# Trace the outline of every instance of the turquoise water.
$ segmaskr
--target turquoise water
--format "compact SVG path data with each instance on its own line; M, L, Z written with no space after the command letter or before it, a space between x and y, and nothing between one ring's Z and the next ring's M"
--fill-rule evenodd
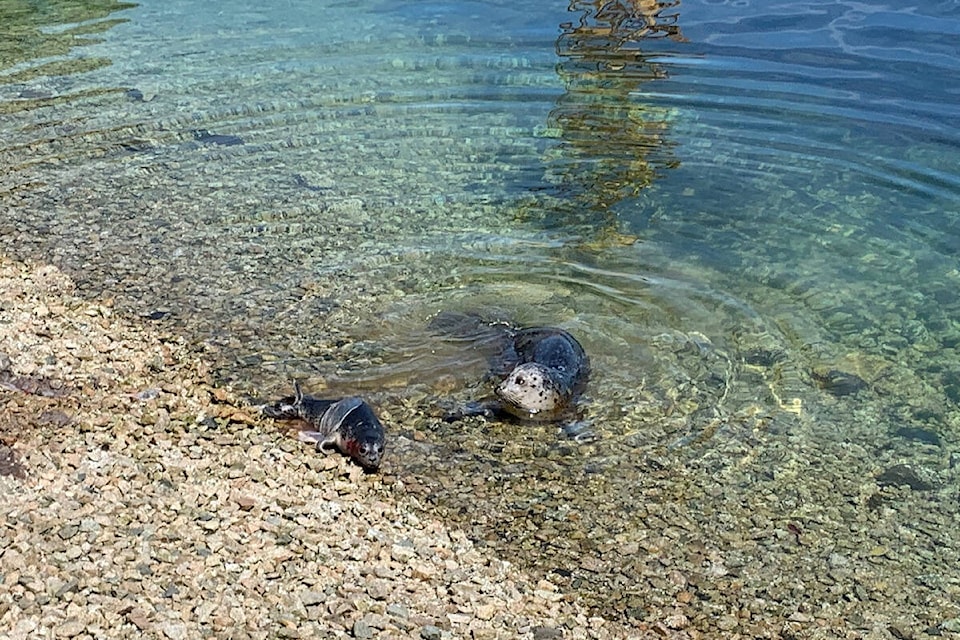
M614 3L392 2L246 4L172 2L24 11L0 0L9 45L0 50L0 208L0 252L60 266L76 280L82 295L110 298L132 318L186 336L215 364L218 381L255 396L285 393L293 376L329 393L362 392L377 404L395 439L384 480L529 569L546 572L601 613L632 623L651 623L678 606L698 630L763 635L765 620L800 637L884 637L891 625L921 637L960 630L957 451L960 392L960 263L960 91L960 8L953 2L892 6L876 3L681 2L647 17ZM486 393L484 357L428 333L430 316L443 309L476 311L521 324L557 324L580 336L595 368L583 411L598 439L582 446L562 439L554 427L437 420L438 411Z

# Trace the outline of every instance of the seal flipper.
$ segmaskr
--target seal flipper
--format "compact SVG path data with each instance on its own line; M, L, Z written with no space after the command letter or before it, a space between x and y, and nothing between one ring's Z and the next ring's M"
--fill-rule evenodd
M306 430L298 432L298 440L302 442L316 444L317 451L326 454L334 453L339 451L339 438L338 434L325 434L319 431Z
M583 419L579 419L563 424L561 427L563 434L578 444L583 444L595 441L599 438L597 434L592 428L593 424L591 420Z
M263 406L261 410L264 416L276 419L295 419L301 417L298 407L293 402L293 397L287 397L271 405Z
M303 398L303 394L298 382L294 380L295 395L285 397L271 405L263 406L261 410L264 415L271 418L280 419L295 419L303 417L300 410Z
M443 415L443 421L450 423L455 422L469 417L478 416L482 416L489 419L498 416L502 416L509 415L504 408L503 403L498 400L493 399L489 400L471 402L460 406L453 410L449 411Z

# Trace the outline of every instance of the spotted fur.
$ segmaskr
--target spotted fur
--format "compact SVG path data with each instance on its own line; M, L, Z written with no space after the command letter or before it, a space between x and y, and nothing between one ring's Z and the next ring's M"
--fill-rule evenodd
M570 413L577 395L584 389L589 372L588 359L580 344L567 332L560 329L539 327L516 331L505 354L504 362L513 366L494 391L507 412L522 418L541 421L555 420Z

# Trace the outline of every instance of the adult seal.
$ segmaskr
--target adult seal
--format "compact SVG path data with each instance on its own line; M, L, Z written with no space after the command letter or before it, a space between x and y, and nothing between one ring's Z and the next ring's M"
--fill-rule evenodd
M554 421L571 416L575 410L576 400L585 388L589 373L589 362L586 354L579 342L566 330L550 327L531 327L514 332L502 357L504 364L513 364L506 376L494 389L502 410L521 419L536 421Z
M472 415L510 415L530 422L567 421L576 418L577 400L586 387L590 369L588 357L579 342L567 331L553 327L516 328L501 322L489 322L476 315L443 312L431 321L431 328L454 339L468 341L482 348L490 348L494 354L491 360L491 376L497 380L494 390L495 398L472 403L446 415L447 422Z
M298 438L304 442L315 443L318 451L327 454L336 451L348 456L368 471L376 471L380 466L385 449L385 430L371 407L360 398L355 396L336 399L322 399L303 394L299 384L294 382L295 394L261 409L264 415L277 419L300 419L306 421L313 429L299 431Z

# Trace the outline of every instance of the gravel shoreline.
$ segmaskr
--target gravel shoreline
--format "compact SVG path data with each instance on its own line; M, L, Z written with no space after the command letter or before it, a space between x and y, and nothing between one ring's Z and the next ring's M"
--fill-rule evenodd
M193 638L198 637L541 638L691 637L658 624L630 628L593 616L546 579L531 575L473 545L466 535L429 516L398 482L389 486L338 456L320 456L210 383L206 366L180 338L113 314L109 300L91 302L75 297L72 281L55 267L0 260L0 384L0 490L3 494L0 545L0 626L12 638Z
M822 447L803 431L775 433L761 444L719 439L707 457L688 466L665 459L663 466L637 446L616 457L618 442L611 441L603 474L546 460L539 470L528 462L529 447L505 451L493 462L478 454L494 432L477 425L433 450L384 411L390 440L382 474L367 474L342 456L321 456L226 388L216 386L202 349L148 319L131 319L113 311L112 300L86 300L59 268L0 258L0 595L0 638L464 638L670 638L960 638L958 548L950 526L956 522L956 454L937 444L892 434L886 447L876 447L868 423L862 436L846 421L845 444L830 440L837 423L812 419L801 427L825 429Z

